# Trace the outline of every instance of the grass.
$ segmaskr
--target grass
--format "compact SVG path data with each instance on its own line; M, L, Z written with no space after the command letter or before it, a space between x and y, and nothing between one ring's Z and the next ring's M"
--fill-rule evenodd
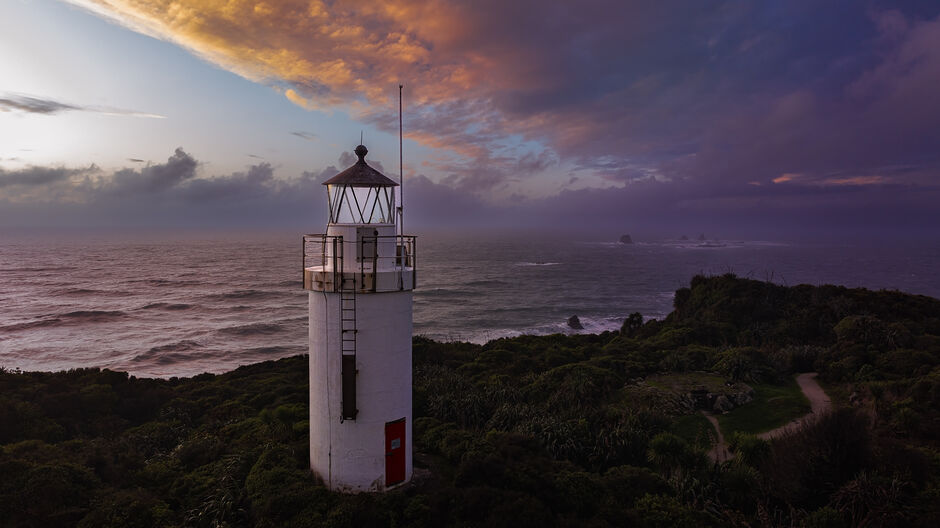
M646 384L656 388L676 392L686 392L694 388L703 387L712 392L721 392L724 386L726 379L723 377L712 373L702 372L683 372L681 373L670 373L651 376L646 379Z
M754 386L755 392L754 400L726 414L717 416L723 434L727 438L735 432L750 434L756 434L768 431L785 424L810 412L811 408L809 402L800 389L794 378L789 378L784 384L778 385L763 384Z
M710 422L702 414L696 413L690 415L682 416L676 419L670 428L670 432L684 439L692 445L704 449L710 449L714 444L716 440L715 435L715 431Z

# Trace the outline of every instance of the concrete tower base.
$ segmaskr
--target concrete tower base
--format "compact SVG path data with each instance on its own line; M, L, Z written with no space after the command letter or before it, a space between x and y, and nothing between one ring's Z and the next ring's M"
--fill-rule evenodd
M410 481L413 473L412 452L412 291L406 291L362 293L356 296L355 392L357 412L354 419L342 419L343 396L341 326L341 294L337 292L309 292L310 466L331 490L347 492L370 492L381 491Z

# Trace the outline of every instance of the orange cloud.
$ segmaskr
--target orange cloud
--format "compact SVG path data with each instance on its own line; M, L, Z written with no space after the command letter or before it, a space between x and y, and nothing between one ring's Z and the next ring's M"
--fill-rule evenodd
M366 98L370 104L384 104L394 97L394 86L404 79L418 102L429 104L449 99L469 88L473 75L466 69L467 57L448 49L448 43L461 35L465 8L438 1L416 4L401 0L364 5L360 2L341 0L327 4L319 0L284 0L261 2L250 0L68 0L135 30L179 44L210 61L255 81L285 82L306 98L332 104Z
M292 102L307 109L343 106L353 115L391 130L395 127L397 84L405 83L410 116L409 138L435 147L452 149L461 155L487 159L494 143L527 129L526 120L542 121L537 115L506 121L492 102L502 90L514 90L541 85L537 75L521 66L536 59L519 50L481 49L478 34L487 22L474 7L442 1L393 0L373 3L343 0L328 3L318 0L68 0L131 29L178 44L206 60L249 79L274 86Z
M801 177L801 174L791 173L785 173L771 180L773 183L778 184L790 182Z
M858 176L842 178L835 178L824 180L822 184L839 185L855 185L859 186L864 185L872 185L888 183L888 180L882 176L878 175L868 175L866 176Z

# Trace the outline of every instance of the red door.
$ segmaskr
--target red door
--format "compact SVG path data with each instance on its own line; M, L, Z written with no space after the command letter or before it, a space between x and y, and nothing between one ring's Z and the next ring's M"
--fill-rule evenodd
M406 458L405 447L405 417L395 421L386 423L385 428L386 472L386 487L405 481L405 475Z

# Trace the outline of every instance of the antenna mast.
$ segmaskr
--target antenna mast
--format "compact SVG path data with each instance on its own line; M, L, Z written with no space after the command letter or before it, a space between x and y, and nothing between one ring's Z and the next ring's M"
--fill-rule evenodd
M400 162L400 182L399 199L400 203L399 210L399 218L400 232L402 236L404 235L403 216L403 137L402 114L402 93L403 85L399 84L399 116Z

